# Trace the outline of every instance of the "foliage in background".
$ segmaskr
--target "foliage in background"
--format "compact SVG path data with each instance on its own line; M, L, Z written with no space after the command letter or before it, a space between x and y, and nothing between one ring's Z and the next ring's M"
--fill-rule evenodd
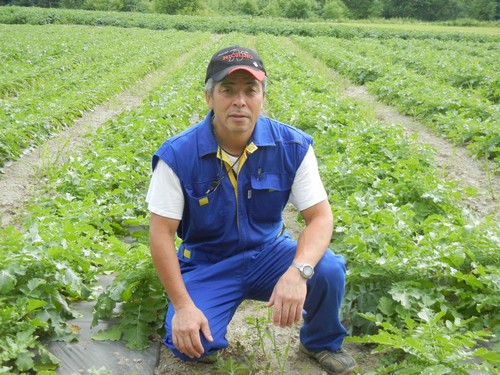
M266 34L281 36L297 35L314 37L321 36L327 36L346 39L367 38L387 39L392 38L429 40L428 39L487 42L498 42L499 38L496 28L498 21L489 23L479 22L455 22L460 26L467 26L462 28L449 28L445 26L440 27L435 24L427 24L398 21L396 28L393 23L376 21L365 23L354 22L350 23L317 22L293 20L289 20L282 18L262 18L256 17L192 16L139 13L115 12L17 7L9 7L0 7L0 23L9 24L31 24L35 25L62 24L105 26L115 26L129 28L144 28L156 30L163 30L172 29L191 32L202 31L220 34L235 32L255 35Z
M348 9L350 18L359 19L366 19L372 17L380 17L382 13L382 8L387 4L388 6L389 2L388 1L374 0L343 0Z
M174 14L207 15L211 14L222 15L249 14L257 16L285 17L295 19L308 19L321 17L333 19L343 18L347 16L354 19L364 19L380 17L393 18L409 18L426 21L449 20L460 18L467 18L481 20L489 20L498 19L499 9L498 0L478 0L474 1L460 0L437 0L417 1L395 0L237 0L233 2L229 2L222 0L212 0L204 2L197 0L0 0L0 5L29 6L56 8L60 7L78 9L151 12ZM345 8L346 12L332 12L332 3L336 9Z
M341 19L345 18L348 12L347 6L340 0L326 0L324 5L322 9L322 17L330 20Z
M155 0L153 3L153 7L154 11L159 13L174 14L196 14L197 10L201 7L201 0Z

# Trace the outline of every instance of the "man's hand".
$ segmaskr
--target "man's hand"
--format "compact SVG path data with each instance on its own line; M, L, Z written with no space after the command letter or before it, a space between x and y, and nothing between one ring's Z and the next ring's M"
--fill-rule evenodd
M205 316L202 311L198 309L194 304L186 307L176 309L175 313L172 319L172 335L173 343L178 350L190 358L199 358L204 352L200 337L200 330L208 341L213 341L207 318Z
M267 306L269 307L273 306L273 323L282 327L289 327L300 321L307 292L306 280L301 276L299 270L291 267L279 280L275 286L272 294Z

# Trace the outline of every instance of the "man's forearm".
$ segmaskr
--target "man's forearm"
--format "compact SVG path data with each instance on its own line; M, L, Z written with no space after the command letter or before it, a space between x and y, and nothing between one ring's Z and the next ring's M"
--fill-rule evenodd
M171 222L157 216L153 216L151 221L150 236L150 244L152 260L159 278L170 300L176 308L192 302L183 281L174 243L175 229Z
M177 256L172 257L170 254L172 250L163 248L153 250L153 245L151 253L154 265L159 278L170 300L175 307L191 302L190 298L182 278L178 261ZM173 253L175 256L175 248Z
M304 211L303 215L306 221L306 227L299 237L297 246L297 250L295 258L297 262L310 264L314 266L317 264L327 249L330 245L331 238L333 230L333 219L330 206L327 201L323 201L312 207Z

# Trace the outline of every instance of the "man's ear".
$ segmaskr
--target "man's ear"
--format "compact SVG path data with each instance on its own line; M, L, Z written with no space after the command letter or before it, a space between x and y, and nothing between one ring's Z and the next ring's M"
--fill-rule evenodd
M212 97L207 90L206 92L205 90L205 97L207 104L209 108L209 109L213 109L212 106Z

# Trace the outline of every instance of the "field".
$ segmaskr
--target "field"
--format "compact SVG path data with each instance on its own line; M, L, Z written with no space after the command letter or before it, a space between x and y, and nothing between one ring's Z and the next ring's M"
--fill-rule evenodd
M375 353L380 362L369 371L374 374L442 374L497 373L500 360L498 349L500 289L500 228L498 222L498 170L500 163L499 88L500 38L495 27L488 33L460 31L413 30L391 27L307 25L275 22L249 24L249 30L220 30L224 25L216 19L190 23L188 17L152 19L142 15L43 10L4 7L0 9L0 62L0 164L7 178L12 164L65 128L71 128L79 117L157 71L164 72L142 103L104 123L80 150L64 149L64 155L56 156L48 150L35 174L36 184L24 212L0 228L0 374L55 374L58 360L47 350L46 339L74 341L78 335L67 322L74 314L70 303L95 297L90 284L103 274L117 274L113 283L96 301L94 320L111 318L117 303L122 308L117 325L95 338L125 341L130 348L143 349L161 325L167 302L150 260L147 235L148 215L144 199L149 180L151 155L163 140L202 118L206 112L202 84L207 61L214 51L232 43L256 48L265 62L270 78L265 113L313 134L321 172L337 224L330 248L348 259L348 282L343 315L352 335L348 341ZM478 160L487 179L490 214L475 211L467 202L477 191L449 178L436 163L437 151L407 135L402 125L382 122L364 102L345 95L346 78L367 90L458 148L466 148L471 160ZM243 373L283 373L282 366L259 359L245 366Z

